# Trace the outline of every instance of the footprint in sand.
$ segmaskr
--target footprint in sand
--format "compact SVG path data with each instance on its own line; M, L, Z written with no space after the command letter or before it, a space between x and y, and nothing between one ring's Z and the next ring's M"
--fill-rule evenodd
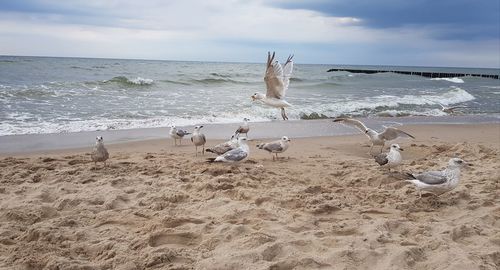
M201 240L201 236L190 232L183 232L181 233L157 233L150 236L148 242L151 247L156 247L164 245L177 246L194 246L200 244Z

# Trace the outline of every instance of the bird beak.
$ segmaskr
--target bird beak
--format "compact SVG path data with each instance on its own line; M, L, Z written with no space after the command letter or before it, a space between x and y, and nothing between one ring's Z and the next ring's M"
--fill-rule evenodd
M255 96L251 96L253 102L254 101L256 100Z
M465 164L469 167L473 167L474 165L471 163L467 163Z
M400 151L404 151L404 149L403 148L399 148Z

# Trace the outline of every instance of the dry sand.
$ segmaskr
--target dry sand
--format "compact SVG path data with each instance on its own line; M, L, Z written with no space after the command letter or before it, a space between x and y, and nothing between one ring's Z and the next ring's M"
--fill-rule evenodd
M109 168L94 167L89 155L91 148L21 155L0 158L0 268L9 269L498 269L500 265L500 223L499 185L500 124L482 125L433 125L405 126L405 130L415 134L418 139L402 141L404 164L400 170L416 172L431 169L441 169L450 157L459 156L476 165L464 171L458 188L439 197L427 196L419 199L414 188L404 182L402 174L389 175L367 155L368 145L365 135L292 139L292 145L281 160L272 163L270 154L254 148L259 141L250 142L251 158L238 166L205 163L203 157L194 158L194 146L173 147L170 139L119 144L108 147L110 153Z

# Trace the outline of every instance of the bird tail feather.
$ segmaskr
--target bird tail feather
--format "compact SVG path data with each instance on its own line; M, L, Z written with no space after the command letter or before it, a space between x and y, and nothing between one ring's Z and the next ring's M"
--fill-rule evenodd
M206 161L206 163L214 163L216 158L207 158Z

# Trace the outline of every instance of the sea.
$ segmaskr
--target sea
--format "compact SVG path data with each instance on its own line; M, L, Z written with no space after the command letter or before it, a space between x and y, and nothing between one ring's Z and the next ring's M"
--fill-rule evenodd
M250 96L257 92L265 93L264 75L265 63L237 63L75 58L0 56L0 136L10 135L60 133L88 131L117 130L215 123L235 123L247 118L255 122L271 121L280 119L280 111L251 100ZM500 74L500 69L415 67L324 65L295 63L294 71L285 99L294 106L287 109L290 119L313 119L343 116L368 117L443 116L440 104L467 106L459 111L465 115L483 115L500 117L500 79L472 77L430 78L392 73L361 74L345 72L326 72L331 68L375 69L490 74Z

